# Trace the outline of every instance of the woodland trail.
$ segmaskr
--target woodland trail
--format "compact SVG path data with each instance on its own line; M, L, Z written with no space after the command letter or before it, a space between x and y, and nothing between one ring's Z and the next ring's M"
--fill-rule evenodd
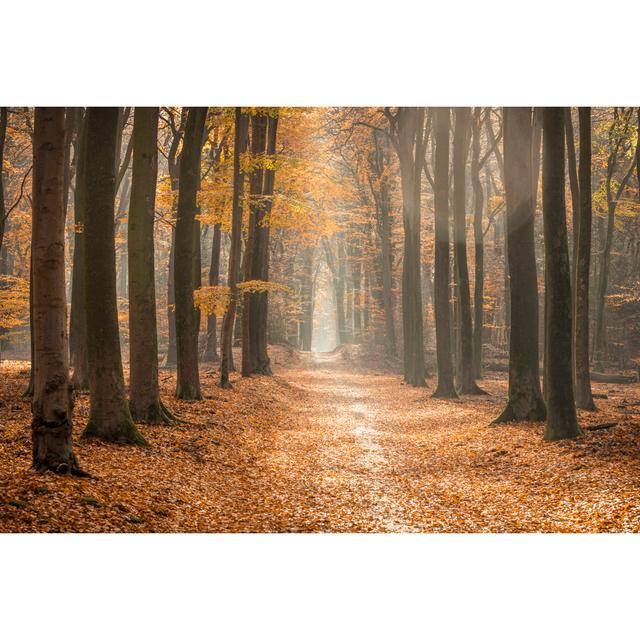
M436 379L430 378L421 390L403 384L399 375L364 368L361 360L345 359L349 353L316 354L272 351L275 376L246 378L232 373L233 389L220 390L217 367L202 367L203 401L191 402L174 399L175 371L163 370L161 377L163 399L184 422L170 425L139 425L150 447L127 447L79 438L89 416L88 394L78 395L74 415L74 446L89 480L30 472L29 401L19 396L29 377L27 365L6 363L0 366L5 384L0 389L4 419L0 429L0 531L255 532L640 532L640 420L638 414L640 385L594 384L594 391L607 394L596 413L580 412L581 425L616 422L615 428L588 432L574 441L543 442L543 423L489 425L505 404L506 375L487 373L481 382L488 395L448 400L431 398Z
M282 506L288 520L277 530L298 531L427 532L609 531L613 530L637 531L640 527L640 507L636 500L640 487L634 435L639 426L637 417L625 412L617 416L621 425L616 433L589 433L578 441L549 445L542 442L542 424L489 426L505 402L504 379L482 380L490 395L449 400L430 398L432 389L415 389L401 384L397 375L358 371L338 353L302 354L298 366L280 371L279 376L306 397L289 408L288 428L278 431L267 464L287 477ZM604 419L602 415L582 413L582 422ZM293 501L299 506L293 512L285 506Z

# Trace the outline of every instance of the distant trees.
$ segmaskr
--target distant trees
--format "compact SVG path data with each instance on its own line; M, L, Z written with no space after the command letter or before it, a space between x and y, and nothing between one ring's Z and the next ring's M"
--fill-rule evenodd
M183 148L180 158L180 182L175 237L174 279L175 287L175 312L177 347L177 381L176 396L181 399L194 400L201 398L198 362L198 346L199 312L195 309L193 293L196 287L196 271L199 275L200 263L199 259L194 264L195 256L199 256L199 232L196 236L195 217L197 213L196 198L200 183L200 166L201 154L207 107L189 107L184 134Z
M511 308L509 362L509 395L505 409L495 422L515 420L537 421L545 419L546 411L540 387L538 343L538 299L534 241L534 203L532 189L531 149L532 145L532 110L528 107L505 107L503 111L504 133L505 186L507 218L507 247L510 278Z
M573 385L571 290L565 198L564 110L558 107L546 107L543 113L543 199L546 305L545 330L545 363L547 420L544 436L545 440L555 440L574 437L583 434L577 422Z
M230 254L228 275L229 301L222 323L221 348L220 387L225 388L230 388L229 373L233 368L232 344L238 291L237 284L239 280L243 207L242 202L244 190L244 179L245 173L241 166L241 155L246 151L248 127L248 114L242 112L240 107L235 108L235 131L233 169L233 189Z
M469 108L459 107L454 109L455 118L453 148L453 178L454 192L453 196L454 242L454 266L456 278L457 304L457 321L459 333L459 357L457 369L457 378L458 392L464 394L480 394L484 393L476 384L473 363L473 336L470 293L466 246L466 162L468 151Z
M133 423L126 398L121 356L116 297L116 277L114 221L116 140L118 135L119 115L117 107L89 107L87 111L86 137L87 155L85 163L86 177L85 243L86 321L91 406L89 420L83 435L104 440L124 443L147 444Z
M34 379L34 393L32 405L33 418L31 426L33 447L32 467L37 471L51 471L61 474L86 475L80 469L72 447L72 412L73 406L69 376L66 313L64 244L64 141L65 137L64 108L36 108L34 121L33 170L32 264L33 272L33 325L36 368Z

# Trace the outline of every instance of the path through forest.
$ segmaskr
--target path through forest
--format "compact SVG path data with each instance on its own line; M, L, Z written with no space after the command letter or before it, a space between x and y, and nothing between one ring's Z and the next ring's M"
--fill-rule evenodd
M581 425L616 422L614 428L592 431L577 440L544 443L542 423L489 425L505 403L506 375L487 372L481 383L488 395L449 400L431 398L436 379L428 378L426 390L403 385L399 374L376 371L375 363L346 348L329 354L312 354L272 349L275 376L244 378L232 373L233 390L220 390L218 367L202 367L203 401L191 402L174 399L175 371L161 372L162 397L182 422L170 425L138 425L150 447L122 446L80 438L88 417L88 394L78 395L74 415L74 447L84 469L93 477L85 479L36 474L30 470L30 404L21 394L29 379L28 364L4 362L0 367L4 383L0 388L0 403L5 417L0 427L0 531L399 532L561 532L640 531L640 421L638 417L640 385L593 384L595 391L608 397L598 400L598 413L580 412Z

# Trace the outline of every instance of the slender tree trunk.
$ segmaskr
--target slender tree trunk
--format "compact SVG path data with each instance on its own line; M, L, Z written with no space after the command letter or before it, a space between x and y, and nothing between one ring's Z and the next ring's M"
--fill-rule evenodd
M32 467L38 472L51 471L61 474L86 475L80 469L72 448L72 392L69 377L66 320L64 237L65 214L64 209L64 108L36 108L34 127L32 257L33 277L34 338L37 367L35 373L32 409Z
M245 254L245 281L262 280L264 275L262 261L264 254L261 247L263 236L260 232L260 225L264 216L263 186L264 174L264 157L266 149L267 125L267 116L263 113L256 113L251 118L252 131L251 138L251 153L254 164L249 179L250 192L249 213L249 222ZM241 371L243 376L248 377L257 370L257 338L258 312L254 294L246 291L243 294L242 323L242 364Z
M574 132L572 118L572 112L570 107L565 107L564 111L568 174L570 187L572 208L572 240L571 245L572 267L572 288L573 286L573 277L575 273L575 269L576 251L578 235L578 224L580 209L580 200L576 156Z
M198 362L198 316L194 304L195 275L194 256L199 250L199 232L197 236L198 245L196 248L196 221L197 207L196 198L200 180L200 160L207 107L189 107L188 112L180 161L180 169L178 206L175 235L174 277L177 363L177 378L176 397L187 400L201 400L201 395Z
M115 164L118 121L118 107L99 108L91 107L87 109L86 142L87 147L86 168L85 255L85 281L92 284L85 290L87 342L91 399L90 416L83 436L116 442L146 445L146 441L136 428L132 420L125 394L118 323L116 293L115 238L114 212L115 196Z
M543 115L543 201L545 256L545 284L547 293L545 345L547 418L544 439L550 441L579 436L583 433L578 424L574 400L572 362L573 364L570 274L565 202L564 149L564 118L563 109L558 107L545 107Z
M264 208L257 229L257 245L256 249L261 269L258 273L260 280L269 281L270 243L270 224L264 224L263 220L270 215L272 209L275 183L275 168L273 167L276 151L278 116L268 115L267 146L266 152L271 163L265 170L263 189ZM267 334L268 320L268 291L255 294L252 308L255 308L255 334L256 356L257 362L255 372L261 374L268 375L272 374L270 359L268 355L268 338Z
M397 147L400 164L403 208L404 243L404 254L402 274L403 336L404 346L404 379L408 384L418 387L426 386L425 377L421 282L420 217L421 174L423 169L424 147L423 125L424 121L424 108L404 107L398 110L397 119Z
M208 282L209 286L219 286L219 275L221 244L221 225L218 223L213 226L213 234L210 265ZM207 316L207 334L203 359L204 361L214 363L219 361L217 350L217 319L214 313Z
M89 389L89 377L87 347L86 308L86 285L85 258L86 254L85 243L86 235L85 231L86 189L87 135L86 136L87 118L86 112L80 126L77 143L78 147L76 166L76 181L74 201L74 248L72 272L72 281L70 323L70 356L73 367L72 384L73 388L78 391L84 391Z
M466 247L466 191L465 174L467 150L466 138L468 129L469 117L469 108L464 107L455 109L455 121L453 151L454 192L454 259L457 278L458 292L460 338L460 361L458 385L458 392L464 394L480 394L485 393L476 385L473 367L473 348L470 294Z
M229 258L228 284L230 292L230 302L223 318L221 342L221 376L220 387L225 388L230 388L229 374L232 364L232 354L233 334L238 292L237 281L240 264L242 225L242 202L245 174L241 167L241 155L246 150L248 125L248 114L243 114L240 107L235 108L235 132L233 170L234 181L233 187L231 243Z
M480 175L480 118L483 111L478 106L473 115L473 135L471 177L473 193L474 211L473 225L474 235L474 258L475 262L474 283L474 311L473 334L473 371L476 378L482 378L482 360L484 309L484 238L482 222L484 205L484 195Z
M300 329L301 349L304 351L311 351L313 332L313 256L314 252L313 247L308 247L303 251L300 287L301 295L302 317L300 323Z
M435 245L434 285L437 365L438 371L438 384L433 396L438 397L457 398L454 381L450 321L450 293L449 288L450 278L449 217L449 146L450 108L437 107L435 111L435 167L434 171Z
M511 305L509 364L509 391L507 404L501 415L493 422L522 421L541 421L545 419L546 411L540 386L538 346L538 301L534 238L534 216L532 186L531 153L532 136L531 107L508 108L503 109L504 135L505 183L508 239L507 243L512 307Z
M579 177L580 208L577 223L577 242L574 246L575 257L574 298L575 384L575 399L578 409L595 410L590 382L589 357L589 280L591 245L592 214L591 171L591 107L579 107L580 152Z
M130 397L129 406L133 420L151 423L164 423L172 421L160 400L158 376L158 353L155 288L154 233L155 200L157 177L157 137L159 109L155 107L136 107L134 111L133 146L133 160L130 204L128 220L129 321L130 371Z
M175 265L175 227L173 227L171 233L171 242L169 255L167 297L168 340L167 353L165 366L171 368L176 367L177 363L176 340L175 307L175 283L174 279ZM177 213L177 196L175 202Z

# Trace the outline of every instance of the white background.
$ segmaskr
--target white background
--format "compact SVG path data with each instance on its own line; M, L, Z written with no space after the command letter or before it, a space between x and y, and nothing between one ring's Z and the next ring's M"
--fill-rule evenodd
M8 105L490 105L631 105L640 103L640 83L637 72L639 11L637 2L495 1L423 3L403 1L224 1L220 2L113 0L103 3L67 0L3 2L0 27L0 103ZM0 637L5 638L186 638L370 639L441 638L637 638L639 547L637 536L244 535L240 536L164 535L6 535L0 537Z

